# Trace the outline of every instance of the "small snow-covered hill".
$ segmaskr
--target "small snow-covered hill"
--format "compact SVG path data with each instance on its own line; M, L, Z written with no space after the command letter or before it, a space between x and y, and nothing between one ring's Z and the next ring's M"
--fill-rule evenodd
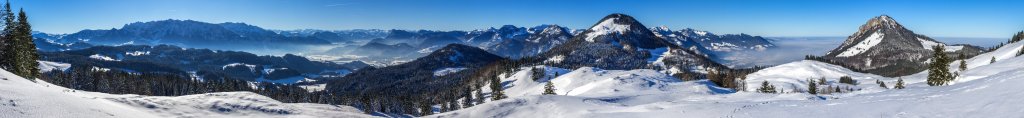
M231 117L365 117L371 117L352 107L320 104L296 103L282 103L267 97L249 92L224 92L172 97L162 96L118 95L74 90L50 84L44 81L38 80L34 82L15 75L9 72L0 70L0 111L0 117L9 118L148 118L171 117L216 117L220 118Z
M780 87L787 91L794 90L803 91L807 91L807 87L808 79L813 79L816 81L821 78L826 78L827 82L833 84L838 83L838 78L845 76L851 77L859 82L863 86L873 86L877 87L878 85L874 83L876 79L881 79L885 81L889 81L889 78L871 74L855 72L840 66L830 64L816 61L804 60L776 66L760 70L760 71L747 75L746 84L746 91L754 91L763 84L761 83L766 81L777 87Z
M536 95L541 95L544 90L544 85L549 82L554 82L555 93L559 95L594 97L624 97L648 94L658 94L668 92L684 92L706 94L712 94L731 93L733 91L717 87L706 81L684 82L655 70L644 69L630 70L606 70L590 67L583 67L575 70L571 70L547 66L524 67L522 69L510 75L500 77L504 86L504 92L510 97L516 97ZM542 69L545 76L536 80L533 80L534 69ZM490 88L483 88L485 93L491 93ZM556 72L559 76L555 77Z

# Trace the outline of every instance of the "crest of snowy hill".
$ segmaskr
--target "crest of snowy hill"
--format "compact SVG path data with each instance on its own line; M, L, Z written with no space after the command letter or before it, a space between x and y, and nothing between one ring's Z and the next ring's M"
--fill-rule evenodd
M872 74L862 73L852 71L843 67L822 62L807 60L803 60L763 69L754 73L747 75L747 79L745 81L746 91L754 91L763 84L761 83L766 81L773 84L778 88L782 88L787 91L807 91L808 83L808 79L813 79L818 82L820 78L826 78L829 85L839 85L838 78L846 76L858 81L862 84L869 84L877 87L878 85L872 83L876 80L892 80L888 78Z
M925 62L932 58L931 46L942 45L947 45L926 36L917 34L905 28L891 17L886 15L882 15L871 19L865 24L861 26L859 30L848 38L842 45L828 52L824 57L841 62L841 64L868 71L868 72L885 76L900 76L907 75L924 70ZM983 51L980 47L965 45L960 45L956 46L949 46L946 48L950 55L964 54L970 57L981 53Z
M564 44L556 46L549 51L541 54L541 58L547 60L543 63L557 67L586 66L608 69L634 69L652 67L658 67L666 70L671 69L688 71L698 66L709 67L723 67L694 50L686 49L671 43L655 35L656 34L632 17L624 14L612 14L607 16L590 28L569 40Z
M1024 82L1024 57L1016 57L1015 54L1024 47L1024 43L1016 42L967 60L969 68L958 77L952 85L942 86L929 86L925 83L927 72L901 77L906 83L907 89L888 89L880 87L873 81L880 80L886 83L889 87L893 86L898 78L889 78L870 74L853 72L836 65L812 61L800 61L761 70L747 76L747 88L760 87L756 83L767 81L773 85L784 89L788 93L776 94L768 94L745 91L735 92L726 89L719 92L710 84L700 81L681 82L675 81L657 81L660 73L649 73L644 70L616 71L582 68L568 72L557 77L545 76L551 80L543 79L534 82L528 76L533 73L527 69L516 72L508 78L502 78L503 83L510 83L503 88L510 98L489 102L465 109L434 115L426 117L546 117L573 118L662 117L862 117L1023 117L1024 101L1006 98L1024 97L1024 93L1016 92L1024 87L1018 84ZM829 85L851 86L862 90L846 93L834 93L830 95L811 95L804 92L807 79L825 77ZM554 82L557 95L539 95L545 82ZM841 76L849 76L859 81L859 85L840 84L835 81ZM569 71L564 69L546 68L547 73ZM571 94L578 90L585 90L584 94ZM997 61L991 64L987 61L994 57ZM958 62L951 65L951 71L956 67ZM610 90L604 91L599 86Z
M200 94L175 97L128 95L118 95L74 90L50 84L41 80L30 81L6 71L0 71L0 109L0 113L5 117L32 118L72 117L109 118L148 118L171 117L374 117L364 114L359 110L352 107L320 104L294 103L281 103L270 98L249 92L231 92Z
M658 36L663 38L674 44L682 46L684 48L695 48L700 51L703 51L707 53L724 53L728 52L752 50L757 51L762 51L776 46L767 39L763 37L744 34L730 34L718 35L705 31L701 31L687 28L682 30L673 31L664 26L652 28L657 34Z
M555 89L555 93L559 95L589 97L595 97L612 99L617 98L628 98L634 96L652 94L657 94L671 92L677 92L697 94L720 94L731 93L734 91L727 89L718 87L711 83L706 81L699 81L685 82L655 70L646 69L626 70L607 70L590 67L584 67L573 70L547 66L534 66L532 67L524 67L512 73L506 73L499 77L503 83L508 83L503 85L505 94L510 97L521 97L539 95L543 93L545 84L549 82L553 83ZM534 80L536 72L541 72L541 78ZM490 88L483 88L483 92L487 93L491 92ZM544 71L534 71L539 69Z
M446 78L445 76L461 73L460 71L470 70L474 68L482 67L493 62L503 59L502 57L488 53L488 52L478 48L470 46L458 44L451 44L439 49L428 55L406 63L390 66L378 68L368 67L349 74L342 78L328 83L327 89L337 92L346 93L352 93L365 92L384 89L405 92L412 92L425 89L422 87L437 87L457 82L465 78ZM388 93L389 94L404 94L398 92Z

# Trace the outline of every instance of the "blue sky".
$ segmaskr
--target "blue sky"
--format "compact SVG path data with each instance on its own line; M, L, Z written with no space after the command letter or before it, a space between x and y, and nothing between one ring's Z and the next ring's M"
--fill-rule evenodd
M189 19L207 22L243 22L271 29L417 29L440 30L464 30L481 29L509 24L526 27L544 24L557 24L577 29L587 28L606 15L612 13L625 13L633 16L649 27L665 25L673 29L691 28L719 33L743 33L766 36L847 36L856 31L858 27L872 17L886 13L917 33L937 37L972 37L1007 38L1013 33L1024 29L1024 7L1020 7L1024 2L1019 0L992 1L980 0L850 0L714 0L692 1L677 0L669 1L647 0L476 0L176 0L12 0L14 8L23 7L28 13L35 30L53 33L72 33L84 29L103 29L118 28L130 22L172 19Z

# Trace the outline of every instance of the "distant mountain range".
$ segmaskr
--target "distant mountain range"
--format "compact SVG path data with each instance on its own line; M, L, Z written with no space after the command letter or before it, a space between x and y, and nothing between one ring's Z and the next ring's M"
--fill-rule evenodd
M60 35L50 35L46 37L40 37L55 43L63 44L78 43L87 43L95 45L156 45L165 44L193 48L204 48L226 50L235 50L261 48L270 48L294 45L327 45L332 43L315 37L305 36L301 36L291 37L279 34L275 32L258 27L242 23L225 23L215 24L190 20L160 20L162 21L138 22L128 24L119 29L99 30L85 30L70 34Z
M571 29L557 25L541 25L527 28L509 25L493 28L469 31L392 30L366 29L344 30L317 30L313 29L293 30L270 30L243 23L220 23L216 24L190 20L163 20L159 21L139 22L127 24L118 29L100 30L85 30L70 34L48 34L39 32L35 33L36 38L45 39L36 41L41 51L57 51L82 49L96 45L116 46L121 45L173 45L189 48L203 48L219 50L252 51L259 53L266 50L284 50L278 52L312 51L308 46L321 46L336 47L322 52L310 52L307 54L317 54L352 57L346 61L358 60L383 63L402 62L424 56L430 52L448 44L461 44L478 47L502 57L517 58L537 55L565 42L581 33L584 29ZM697 54L713 57L714 53L725 53L738 50L758 50L775 46L761 37L745 35L719 35L690 29L675 31L664 31L668 28L653 28L657 36L667 39L672 43L681 47L694 48Z
M99 46L78 50L54 52L41 52L41 60L66 63L79 67L113 69L131 72L148 72L171 73L183 75L191 75L198 78L219 77L225 77L253 81L265 81L283 83L292 83L302 81L306 78L314 79L324 76L341 76L368 65L358 62L354 62L347 64L338 64L327 62L312 61L306 58L294 55L274 56L259 56L254 54L243 52L202 49L190 49L168 45L147 46L135 45L126 45L122 46Z

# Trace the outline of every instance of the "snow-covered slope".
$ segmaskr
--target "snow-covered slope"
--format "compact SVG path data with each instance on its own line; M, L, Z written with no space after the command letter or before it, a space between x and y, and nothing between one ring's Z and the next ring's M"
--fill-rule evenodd
M103 99L87 92L70 90L43 82L36 83L15 75L6 71L0 71L0 113L0 117L21 118L54 118L52 117L67 118L75 117L82 118L117 117L132 118L159 117L154 114L141 110L131 106L118 103Z
M40 80L33 82L5 71L0 71L0 112L0 117L23 118L145 118L168 117L303 117L371 117L352 107L317 104L297 103L284 103L250 92L231 92L200 94L174 97L129 95L118 95L74 90L50 84Z
M550 117L567 118L638 117L742 117L746 118L777 117L781 118L798 117L988 117L1024 117L1024 101L1013 99L1024 97L1020 83L1024 83L1024 57L1013 57L1024 43L1013 43L996 50L968 60L969 67L954 84L946 86L929 86L924 83L926 72L900 77L907 82L907 89L884 89L873 83L876 78L885 82L891 87L897 78L888 78L870 74L858 73L833 65L812 61L798 61L770 68L748 75L747 88L757 88L760 82L767 81L782 88L803 87L806 79L811 78L826 77L829 84L837 84L836 79L841 76L849 76L862 83L856 86L864 90L853 92L816 96L804 93L765 94L752 92L732 92L727 89L717 90L705 81L678 82L668 81L639 81L652 77L662 76L657 73L647 73L643 70L622 71L616 70L602 70L586 71L594 68L582 68L554 79L556 89L563 86L567 90L580 90L588 87L566 86L573 84L584 84L607 85L594 78L603 78L612 77L611 81L619 83L647 83L647 87L630 87L622 88L603 86L615 92L590 91L584 94L573 94L565 95L566 90L555 90L561 95L538 95L544 82L537 82L527 85L518 81L529 81L529 78L517 77L529 75L527 70L518 72L510 78L502 79L508 83L505 87L511 98L486 103L469 108L427 117L524 117L543 118ZM538 91L533 93L524 94L516 91ZM988 64L992 57L996 57L997 62ZM605 75L599 71L621 74ZM519 90L522 85L532 89ZM956 68L958 61L950 67Z

